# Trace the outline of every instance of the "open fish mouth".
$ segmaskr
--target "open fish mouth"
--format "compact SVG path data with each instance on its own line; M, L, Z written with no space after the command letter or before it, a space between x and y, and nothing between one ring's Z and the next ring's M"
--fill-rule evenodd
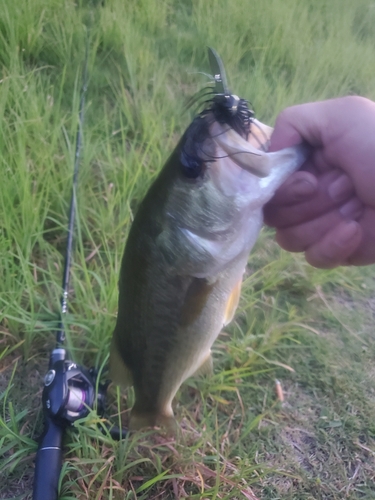
M235 130L226 125L222 125L216 122L212 125L211 132L211 137L222 149L237 165L246 170L259 177L265 177L269 175L271 167L267 158L267 153L257 148L238 134Z
M258 131L254 138L253 134L250 135L249 140L245 140L241 135L227 125L222 125L218 122L214 122L211 127L211 137L215 142L238 166L256 176L261 178L269 176L276 162L280 164L295 159L296 155L295 148L287 148L278 152L270 153L267 152L271 135L273 130L272 128L256 120L256 124ZM255 147L254 142L259 144Z

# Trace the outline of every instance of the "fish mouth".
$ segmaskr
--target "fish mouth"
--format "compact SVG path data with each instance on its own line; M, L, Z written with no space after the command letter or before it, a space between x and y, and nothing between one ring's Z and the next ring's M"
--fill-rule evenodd
M253 120L251 134L248 141L243 138L234 130L228 126L224 126L216 122L212 125L211 132L211 137L222 150L240 167L258 177L267 177L270 173L272 166L269 154L267 152L269 145L270 139L273 129L263 124L257 120ZM254 131L254 124L256 128Z

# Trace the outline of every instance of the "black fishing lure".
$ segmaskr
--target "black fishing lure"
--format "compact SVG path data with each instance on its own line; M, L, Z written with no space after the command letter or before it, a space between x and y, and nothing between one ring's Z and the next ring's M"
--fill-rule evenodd
M214 49L208 48L211 70L214 77L215 84L213 89L207 93L214 96L206 102L207 106L193 121L184 136L180 155L180 159L183 173L188 178L195 179L203 174L204 161L200 154L202 151L201 146L207 138L209 134L209 129L211 122L206 118L211 114L213 119L223 125L224 124L235 130L241 136L247 141L250 131L254 112L249 108L248 101L230 93L223 64L219 56Z
M221 124L226 124L240 135L247 140L250 132L251 124L254 113L248 106L248 101L240 98L236 94L231 94L228 88L225 70L221 59L214 49L209 48L209 59L215 82L215 94L212 100L212 104L210 109L213 113L217 121Z

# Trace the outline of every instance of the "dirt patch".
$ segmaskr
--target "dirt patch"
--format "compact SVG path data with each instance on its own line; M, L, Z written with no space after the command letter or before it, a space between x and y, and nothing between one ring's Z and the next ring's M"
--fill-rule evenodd
M375 441L364 428L353 429L345 423L344 410L341 415L336 414L329 398L316 391L311 392L297 384L285 384L286 399L278 419L279 426L273 434L272 447L277 450L267 454L266 466L276 472L270 474L265 482L268 488L272 488L274 496L265 498L327 500L338 500L344 498L365 498L371 499L375 497ZM309 496L313 492L314 496Z

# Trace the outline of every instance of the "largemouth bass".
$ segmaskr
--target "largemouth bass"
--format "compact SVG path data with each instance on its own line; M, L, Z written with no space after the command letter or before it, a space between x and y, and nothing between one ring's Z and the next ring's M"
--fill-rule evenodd
M192 375L212 371L211 346L224 326L232 320L239 301L242 280L249 254L262 226L262 207L290 174L299 168L306 158L306 151L302 145L273 153L266 152L272 129L256 120L246 101L228 92L223 83L224 71L221 65L215 77L217 92L208 107L193 120L142 202L131 227L122 262L119 284L118 315L111 346L111 376L113 381L124 386L134 385L135 401L130 418L130 429L161 425L172 431L176 427L171 403L181 384Z

